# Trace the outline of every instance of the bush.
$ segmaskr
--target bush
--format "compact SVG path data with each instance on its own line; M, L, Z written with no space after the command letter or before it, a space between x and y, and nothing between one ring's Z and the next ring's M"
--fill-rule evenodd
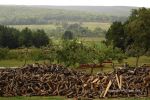
M0 60L6 59L8 57L9 49L7 48L0 48Z

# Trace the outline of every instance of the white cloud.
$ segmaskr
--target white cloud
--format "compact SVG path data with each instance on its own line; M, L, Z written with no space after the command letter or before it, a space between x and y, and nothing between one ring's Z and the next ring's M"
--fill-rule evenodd
M70 6L72 5L76 5L81 6L79 5L86 6L133 6L146 7L150 7L150 0L0 0L0 4L8 4L23 5L61 5L65 6L70 5Z

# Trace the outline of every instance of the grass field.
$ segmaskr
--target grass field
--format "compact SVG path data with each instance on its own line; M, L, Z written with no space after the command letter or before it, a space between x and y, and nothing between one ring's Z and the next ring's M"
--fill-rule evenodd
M16 28L20 30L21 30L26 27L27 27L33 30L39 29L43 29L47 32L53 29L56 29L57 26L62 27L61 25L49 24L48 25L46 24L42 25L10 25L8 26ZM83 22L82 25L83 27L87 27L92 30L96 28L97 27L99 27L105 30L106 30L110 27L110 23L106 23L92 22ZM75 23L74 21L73 23Z
M0 67L19 67L23 65L24 65L25 61L23 60L24 61L18 60L14 60L16 59L12 60L0 60ZM126 59L120 64L117 63L116 66L124 65L123 64L124 62L128 62L128 64L134 66L136 61L137 60L133 57L128 57L130 58ZM148 64L150 64L150 57L142 56L139 60L139 65ZM112 69L110 64L106 64L105 67L104 71L111 71ZM41 63L45 62L43 61L37 61L27 60L26 64L27 63L28 64L32 64L36 62ZM96 73L101 70L99 69L95 69L95 73Z
M15 60L0 60L0 67L19 67L24 65L25 63L25 61L17 60L13 59ZM43 61L37 61L27 60L26 63L28 64L39 63L43 63Z
M141 56L143 57L140 57L139 61L139 65L148 64L150 64L150 57L145 56ZM136 59L133 57L130 57L124 61L127 62L128 62L129 65L135 65Z
M110 28L111 23L106 23L92 22L83 22L82 26L85 27L87 27L92 30L96 28L97 27L99 27L103 29L104 30L108 30L109 26Z

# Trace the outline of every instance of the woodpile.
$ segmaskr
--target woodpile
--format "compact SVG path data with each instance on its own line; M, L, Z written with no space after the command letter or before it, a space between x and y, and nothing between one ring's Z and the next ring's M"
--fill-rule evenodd
M78 97L92 98L113 97L125 97L146 96L150 96L150 67L139 67L135 68L129 67L127 68L117 69L113 72L109 73L101 73L94 75L92 75L78 71L72 70L74 69L64 68L63 66L59 65L48 65L34 64L32 65L26 65L25 67L19 68L14 68L0 69L0 96L65 96L69 98Z

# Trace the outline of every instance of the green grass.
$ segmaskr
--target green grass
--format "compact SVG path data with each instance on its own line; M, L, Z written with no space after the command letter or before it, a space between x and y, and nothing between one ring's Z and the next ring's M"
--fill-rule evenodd
M140 57L139 61L139 65L146 64L150 64L150 57L145 56L141 56L143 57ZM136 59L135 57L129 57L128 59L124 60L124 62L128 62L129 65L135 65Z
M15 60L0 60L0 67L19 67L24 65L25 63L25 61L17 60L13 59ZM26 64L27 63L28 64L32 64L36 62L41 63L43 63L43 61L37 61L27 60Z
M27 27L33 30L39 29L43 29L47 32L48 32L53 29L56 29L57 26L62 27L62 25L50 24L44 24L42 25L10 25L8 26L16 28L20 30L21 30L26 27ZM82 25L83 27L87 27L92 30L93 30L97 27L99 27L105 30L107 30L110 26L111 23L106 23L92 22L83 22ZM73 22L76 23L78 22Z
M111 23L106 23L92 22L83 22L83 26L82 24L83 27L87 27L92 30L96 28L97 27L99 27L105 30L108 30L109 26L110 28Z
M0 67L13 67L20 66L24 65L25 61L23 60L24 61L18 60L14 60L16 59L12 60L0 60ZM140 57L139 61L139 65L146 64L150 64L150 57L145 56L141 56L143 57ZM124 63L124 62L128 62L129 65L135 65L136 60L137 59L133 57L129 57L129 58L124 60L121 64L115 64L118 66ZM43 63L45 61L37 61L27 60L28 65L29 64L37 62L39 63ZM110 64L107 64L105 65L108 70L110 70Z

